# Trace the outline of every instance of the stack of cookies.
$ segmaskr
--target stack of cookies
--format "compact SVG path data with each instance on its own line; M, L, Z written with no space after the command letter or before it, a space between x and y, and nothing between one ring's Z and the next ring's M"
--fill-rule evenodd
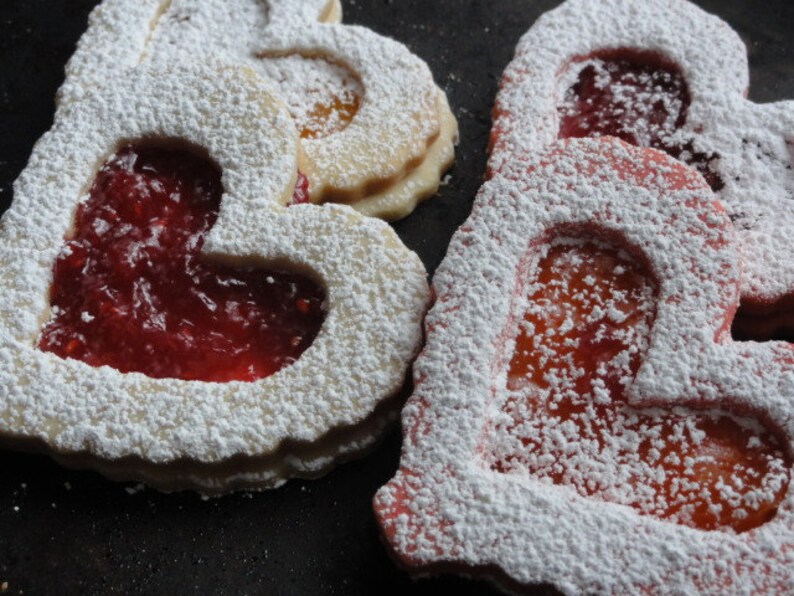
M377 494L374 507L394 557L416 574L447 570L488 577L512 592L547 583L569 593L784 593L794 584L794 492L790 486L794 433L794 351L788 342L764 340L791 332L787 310L794 292L794 270L790 257L793 188L794 103L757 105L745 99L749 80L746 53L741 40L725 23L683 0L570 0L540 18L523 38L503 76L494 111L488 178L433 281L437 302L426 319L427 343L415 366L416 389L403 412L405 441L399 474Z

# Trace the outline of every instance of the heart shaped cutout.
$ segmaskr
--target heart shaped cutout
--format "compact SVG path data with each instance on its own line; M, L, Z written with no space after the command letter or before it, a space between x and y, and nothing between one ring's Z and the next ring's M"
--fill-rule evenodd
M97 366L108 365L122 372L140 372L150 377L208 381L251 381L271 375L296 360L310 346L322 325L324 290L307 278L289 273L237 268L206 262L200 257L205 235L216 220L222 196L221 171L208 159L185 150L127 144L100 167L87 201L79 206L74 231L55 263L50 303L52 315L37 343L40 349Z
M794 296L794 262L789 257L794 247L788 230L794 223L794 211L788 208L794 193L794 173L791 148L794 143L794 101L758 105L746 99L749 83L747 52L742 40L726 23L684 0L570 0L543 15L519 42L514 59L506 68L495 103L490 172L495 172L518 156L537 154L558 138L612 135L637 145L660 149L696 168L714 189L737 228L745 270L742 281L743 311L756 315L778 310Z
M216 494L240 487L271 488L294 476L315 476L370 447L396 413L395 395L403 385L405 373L422 340L421 321L429 297L424 267L383 221L363 217L345 206L289 205L298 184L299 139L286 107L244 69L205 65L133 70L58 112L53 128L41 139L16 185L14 202L0 223L0 262L6 272L0 283L5 299L0 307L0 440L17 448L46 450L68 465L94 468L113 478L142 480L165 490L191 488ZM176 350L161 361L145 352L184 342L189 327L218 301L213 296L197 294L194 282L238 286L242 280L261 288L271 283L264 271L287 272L282 291L290 297L288 318L308 314L316 322L290 353L264 364L229 346L226 325L266 324L261 307L245 289L244 304L224 298L225 321L206 319L199 353ZM212 210L192 209L180 186L217 195L216 171L203 172L199 180L177 181L147 158L133 165L127 144L153 148L155 161L173 159L172 149L189 147L218 166L223 192L214 226ZM77 309L64 312L78 327L103 319L111 326L97 353L78 361L38 349L58 335L62 312L50 311L50 297L78 301ZM215 340L235 353L213 369ZM70 258L84 242L95 243L84 263ZM180 319L159 302L187 302ZM94 275L73 288L70 269ZM134 308L125 322L115 316L126 300ZM135 275L158 267L166 280ZM178 377L225 380L242 376L246 379L207 383ZM164 256L177 262L160 267L153 257ZM248 339L252 353L260 351L259 338ZM290 330L280 343L290 345L297 336ZM114 196L109 203L98 200L103 192ZM273 313L281 319L283 303ZM190 225L179 231L179 219ZM148 227L135 229L142 219Z
M736 343L730 339L730 323L738 306L741 268L734 227L700 174L665 154L608 137L555 142L544 155L520 156L505 165L481 188L471 216L456 234L433 282L438 298L426 321L427 343L415 366L415 390L403 412L404 443L399 472L375 497L375 511L390 550L411 572L453 571L487 577L514 591L549 583L565 592L634 593L661 589L682 593L707 590L754 592L784 590L794 579L787 558L794 549L794 496L790 482L794 429L793 348L781 343Z
M770 521L787 491L791 462L778 438L758 422L723 411L700 411L689 408L636 408L628 404L627 392L646 354L655 317L658 286L647 268L620 247L591 240L585 235L574 238L556 238L534 268L527 295L520 302L525 314L514 318L519 321L515 347L507 372L507 389L500 416L492 418L484 434L482 449L486 465L501 473L527 474L534 479L570 487L579 494L631 506L643 514L704 530L727 529L746 531Z

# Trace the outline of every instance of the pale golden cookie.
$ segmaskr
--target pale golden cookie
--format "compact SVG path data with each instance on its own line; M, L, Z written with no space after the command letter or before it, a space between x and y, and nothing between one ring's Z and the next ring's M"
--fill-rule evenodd
M270 80L283 96L301 132L306 160L300 165L308 179L311 202L346 202L368 215L394 219L408 215L418 202L436 193L442 173L452 164L458 127L443 93L435 84L427 65L398 43L362 27L335 24L340 16L339 3L238 0L161 0L143 5L129 0L106 0L96 11L76 53L67 67L67 79L59 96L64 103L88 93L94 81L120 75L139 64L167 65L177 61L199 61L208 56L236 65L244 65Z
M359 214L345 206L298 205L287 208L296 184L299 142L287 108L244 69L206 65L134 70L60 109L53 127L37 144L29 163L15 185L15 200L0 223L0 260L6 273L0 281L4 298L0 313L0 439L5 444L51 452L68 464L93 467L114 478L139 479L163 489L192 488L212 494L240 487L271 488L294 476L315 476L372 445L395 412L393 399L422 340L421 321L429 297L424 266L385 223ZM222 172L223 195L217 220L207 233L200 261L231 267L295 272L320 285L324 292L322 326L306 351L271 375L251 381L209 382L177 378L170 372L158 378L62 357L41 349L41 331L62 313L50 308L54 263L73 255L72 236L79 231L85 207L93 198L92 182L128 143L191 147L206 154ZM126 271L145 265L168 229L155 223L153 228L120 257ZM119 212L107 211L106 217L91 224L96 235L123 233L112 226ZM133 276L134 296L148 309L150 282ZM171 325L170 321L152 314L142 325ZM86 309L80 319L87 324L104 313ZM134 191L127 202L134 218L140 203ZM218 306L207 298L206 307L210 312Z

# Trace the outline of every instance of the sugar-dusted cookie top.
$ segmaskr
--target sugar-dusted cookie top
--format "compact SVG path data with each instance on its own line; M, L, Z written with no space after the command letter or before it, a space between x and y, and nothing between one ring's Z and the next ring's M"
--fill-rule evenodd
M0 310L0 438L7 444L48 449L70 464L93 467L115 478L141 479L163 489L190 488L214 493L237 487L275 487L291 476L314 476L371 445L394 414L392 400L422 339L420 324L428 298L425 268L384 222L362 216L345 206L289 206L298 180L299 140L286 107L246 68L205 64L135 69L60 110L53 128L41 138L15 187L15 200L0 222L0 260L6 273L0 282L5 299Z
M436 193L441 173L452 163L457 126L443 92L436 87L427 65L402 45L362 27L339 25L339 4L312 1L206 0L149 1L143 5L127 0L107 0L98 7L74 57L67 66L67 79L58 96L64 104L90 93L93 82L121 74L139 64L166 65L179 60L193 62L210 58L248 67L271 82L275 91L283 96L301 133L305 157L300 166L308 178L311 201L350 203L365 214L395 219L409 214L419 201Z
M744 303L765 309L794 291L794 265L790 259L791 239L787 231L794 223L792 157L794 137L794 101L760 105L746 100L749 78L746 50L740 38L726 23L684 0L570 0L542 16L519 42L514 59L506 69L496 102L490 168L494 172L515 156L540 151L557 138L612 135L637 145L658 148L697 168L717 194L737 228L745 269L741 287Z
M399 473L376 495L375 508L387 542L398 559L414 571L446 569L489 576L512 590L549 583L566 593L708 592L751 593L784 591L794 579L790 558L794 542L793 498L790 481L794 427L792 351L788 343L733 343L728 329L740 299L740 254L734 227L698 172L656 150L637 148L612 138L556 141L545 151L504 164L480 190L472 215L457 232L433 282L437 300L426 320L427 344L415 366L415 391L403 412L404 444Z

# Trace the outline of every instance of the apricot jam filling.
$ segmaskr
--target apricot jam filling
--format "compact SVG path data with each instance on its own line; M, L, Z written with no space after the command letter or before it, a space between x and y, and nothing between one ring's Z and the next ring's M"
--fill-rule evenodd
M508 396L501 408L501 417L492 419L483 454L491 469L503 473L528 474L539 481L568 486L581 495L627 505L641 513L703 530L729 529L740 533L758 526L772 518L788 487L790 462L778 438L757 421L721 410L700 410L682 407L638 409L627 404L627 390L644 359L655 315L657 283L643 265L624 252L607 244L557 241L539 261L536 279L529 285L525 306L508 372Z
M335 60L318 55L304 55L300 53L275 54L265 52L257 54L256 68L279 87L281 98L285 101L302 139L319 139L342 131L349 125L359 110L364 91L364 87L355 71Z
M358 111L360 104L360 96L353 92L346 92L341 95L332 95L328 103L315 103L311 109L306 112L306 116L301 123L300 136L305 139L311 139L323 137L346 128Z
M614 50L598 53L583 60L573 61L560 79L567 82L575 75L575 81L564 91L558 110L560 121L559 138L614 136L636 146L659 149L697 169L716 192L725 185L712 167L712 163L718 156L695 151L691 140L677 133L685 124L691 100L687 83L679 68L652 53L626 50Z
M151 377L209 381L252 381L272 374L295 361L312 343L323 321L324 289L303 276L251 267L232 267L205 261L200 254L205 235L217 219L222 194L221 173L211 161L184 150L128 145L107 160L98 172L87 200L77 208L72 237L68 239L55 263L51 294L51 316L38 341L39 348L65 358L77 359L94 366L108 365L122 372L141 372Z

